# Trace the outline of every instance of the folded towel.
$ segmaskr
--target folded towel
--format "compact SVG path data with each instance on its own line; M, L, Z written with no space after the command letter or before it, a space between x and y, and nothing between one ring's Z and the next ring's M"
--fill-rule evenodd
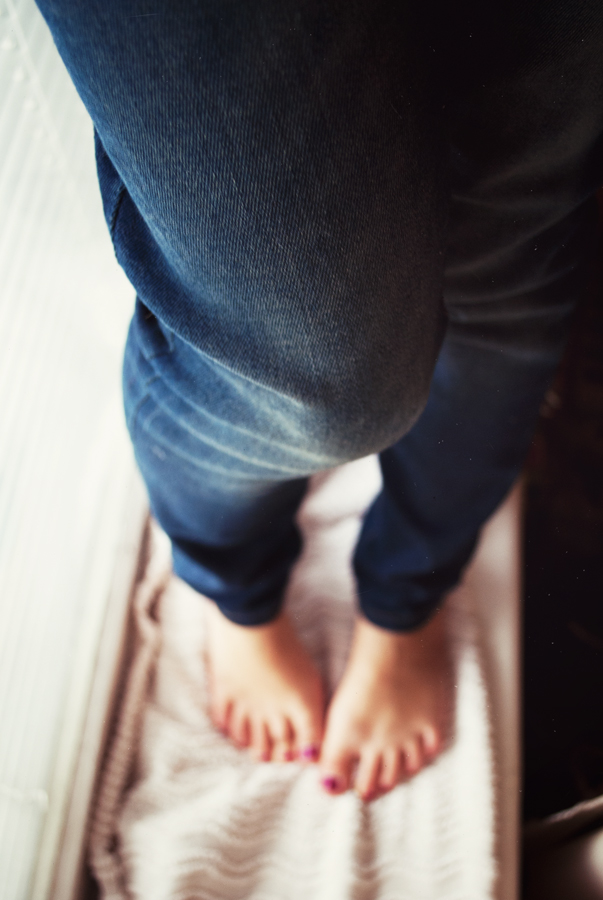
M470 592L457 589L447 602L457 684L454 738L449 748L417 777L371 804L363 804L351 791L333 798L322 791L315 766L254 762L213 728L207 714L204 646L206 601L170 573L168 539L154 526L145 573L135 593L136 644L103 772L91 830L90 853L92 867L107 900L368 900L486 900L495 894L495 793L488 692L477 640L477 627ZM342 673L354 621L354 586L349 559L364 511L380 485L376 461L371 457L314 478L299 517L304 537L304 551L291 577L285 604L331 691Z

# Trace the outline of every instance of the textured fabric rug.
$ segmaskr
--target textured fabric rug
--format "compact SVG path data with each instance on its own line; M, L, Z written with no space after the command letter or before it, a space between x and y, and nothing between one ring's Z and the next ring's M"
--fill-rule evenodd
M351 792L333 798L320 789L317 769L296 764L256 763L214 730L207 716L204 662L205 601L170 573L167 538L154 528L147 565L134 597L135 647L103 772L92 825L89 857L104 898L115 900L352 900L486 900L493 895L496 870L494 760L490 739L489 698L477 643L477 629L468 591L458 590L448 599L449 624L456 668L455 739L439 759L410 782L366 806ZM377 465L372 457L315 478L300 514L305 550L291 578L286 602L300 634L332 691L342 671L353 625L354 593L350 557L363 512L380 485Z

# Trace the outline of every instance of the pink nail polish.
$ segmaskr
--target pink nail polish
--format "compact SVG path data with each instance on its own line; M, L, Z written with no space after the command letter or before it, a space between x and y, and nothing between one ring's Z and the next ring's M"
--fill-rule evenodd
M321 783L324 788L328 791L332 792L337 790L339 783L338 778L332 777L326 777L322 779Z
M284 753L284 760L287 761L292 761L294 758L294 753L289 750Z
M316 761L319 756L319 748L315 745L310 745L304 748L303 748L300 755L304 759L310 761Z

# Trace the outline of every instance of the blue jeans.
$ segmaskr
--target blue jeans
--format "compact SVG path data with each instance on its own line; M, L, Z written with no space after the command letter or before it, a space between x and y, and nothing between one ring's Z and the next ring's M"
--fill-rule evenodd
M154 513L172 539L175 571L240 624L260 624L277 615L288 573L301 545L294 519L310 473L379 451L384 485L365 520L354 557L360 606L371 622L389 629L413 629L425 622L460 576L482 524L517 478L542 396L560 358L571 312L585 282L597 223L593 193L603 180L603 8L598 0L513 2L486 9L487 4L376 0L243 0L39 0L39 5L95 126L98 171L105 212L118 258L138 294L126 349L123 379L127 421Z

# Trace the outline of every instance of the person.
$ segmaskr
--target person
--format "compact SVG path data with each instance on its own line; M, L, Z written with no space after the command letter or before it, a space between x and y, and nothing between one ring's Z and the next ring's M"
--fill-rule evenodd
M214 721L262 760L316 759L325 789L335 794L353 787L367 801L421 770L445 744L452 688L441 605L471 555L479 529L518 476L540 403L560 357L571 313L587 277L596 228L594 193L602 180L603 70L603 6L596 0L445 4L442 0L138 0L37 0L62 57L94 122L98 172L105 213L118 259L138 293L123 364L126 418L154 514L172 540L175 572L212 601L209 655ZM281 607L283 589L301 544L294 518L310 474L371 453L379 453L384 487L366 515L354 557L359 609L347 670L326 711L320 680Z

